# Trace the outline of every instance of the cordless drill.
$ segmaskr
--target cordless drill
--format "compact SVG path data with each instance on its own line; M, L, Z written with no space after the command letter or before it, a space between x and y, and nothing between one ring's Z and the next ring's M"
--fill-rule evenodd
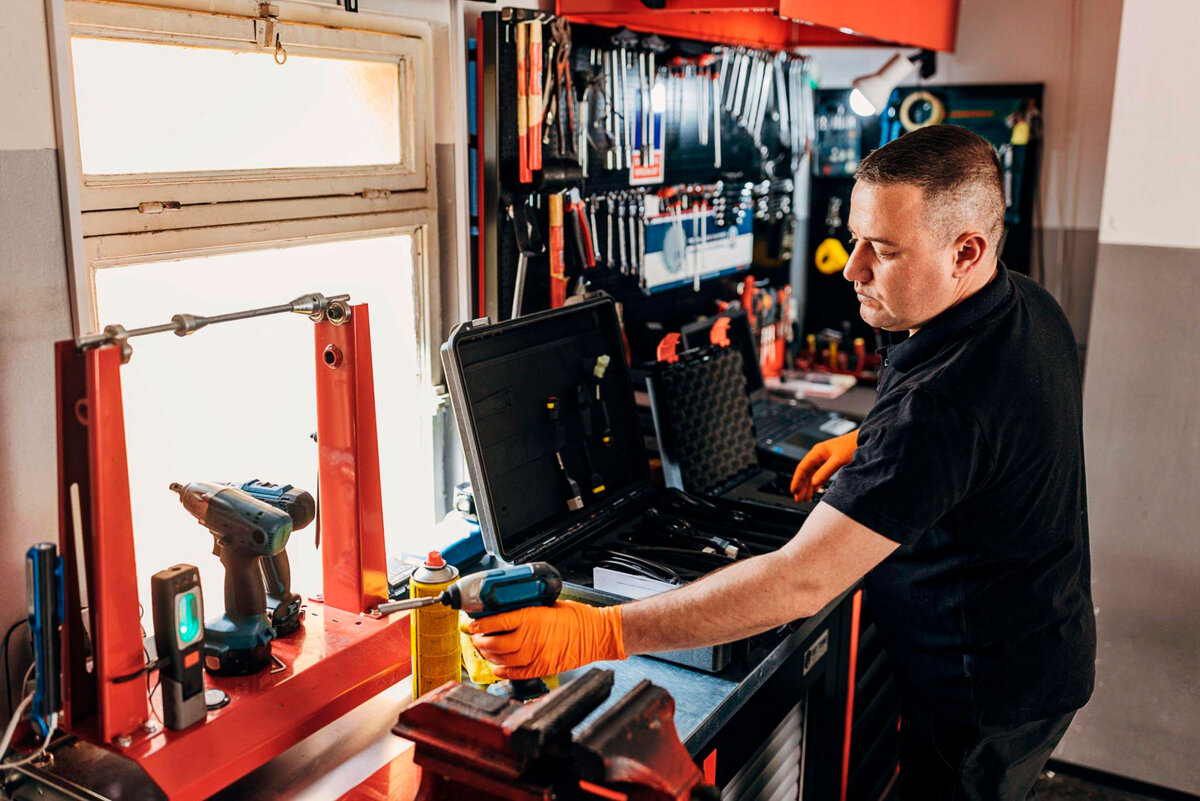
M276 634L266 613L266 599L259 563L260 557L272 557L283 551L292 530L292 518L284 511L257 499L241 489L210 482L194 482L184 485L172 483L169 488L179 494L183 505L214 537L214 554L219 557L225 569L224 595L225 614L205 623L204 667L215 675L248 675L270 665L271 644Z
M302 616L300 596L291 591L290 562L286 549L281 549L276 555L259 559L266 592L267 606L277 638L286 636L299 629ZM280 486L255 479L234 486L255 498L287 513L291 519L293 532L303 529L314 520L316 512L316 504L312 495L289 484Z

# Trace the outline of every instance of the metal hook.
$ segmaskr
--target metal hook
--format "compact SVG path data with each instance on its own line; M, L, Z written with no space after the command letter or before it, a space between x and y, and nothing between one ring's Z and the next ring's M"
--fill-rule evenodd
M287 60L288 55L281 43L279 35L277 32L275 39L274 61L279 65L283 65Z

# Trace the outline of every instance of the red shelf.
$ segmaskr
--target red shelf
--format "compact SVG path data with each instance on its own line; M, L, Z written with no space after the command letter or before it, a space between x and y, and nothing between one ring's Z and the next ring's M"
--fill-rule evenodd
M275 674L264 671L245 677L216 677L205 674L206 686L223 689L232 699L226 707L209 713L206 722L178 731L163 729L154 735L138 738L126 749L113 749L136 762L172 800L179 799L203 799L266 762L399 681L411 675L408 613L397 613L379 620L310 602L300 631L273 643L273 652L288 668Z
M959 0L889 0L886 4L873 0L767 0L751 5L735 0L667 0L667 9L650 11L638 0L557 0L557 13L575 22L607 26L624 26L633 30L728 44L779 50L823 46L906 46L953 53L955 45Z

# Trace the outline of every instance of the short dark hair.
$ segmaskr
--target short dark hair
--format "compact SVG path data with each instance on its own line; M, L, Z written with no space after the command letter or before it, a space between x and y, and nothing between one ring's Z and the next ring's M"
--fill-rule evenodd
M996 151L987 140L963 127L949 124L937 124L909 132L873 151L861 162L855 174L857 180L877 185L908 184L921 188L932 215L931 225L948 239L958 235L960 225L977 221L982 224L994 247L999 246L1004 224L1005 206L1003 171Z

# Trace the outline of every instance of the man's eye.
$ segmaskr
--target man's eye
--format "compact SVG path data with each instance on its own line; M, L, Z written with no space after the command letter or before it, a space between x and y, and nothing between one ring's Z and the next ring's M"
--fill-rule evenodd
M893 252L877 251L876 252L879 258L885 259L894 257L897 254Z

